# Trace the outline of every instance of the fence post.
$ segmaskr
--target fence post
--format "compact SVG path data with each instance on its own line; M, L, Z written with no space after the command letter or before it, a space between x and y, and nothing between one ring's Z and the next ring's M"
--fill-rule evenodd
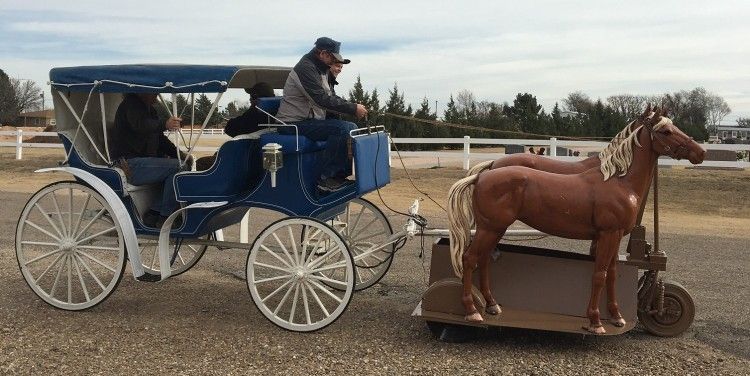
M392 140L390 136L390 134L388 134L388 157L389 167L392 167Z
M551 138L550 139L550 156L552 157L556 157L557 155L557 138L553 137Z
M463 164L463 168L464 170L468 170L470 165L470 136L466 135L468 136L464 136L464 147Z
M23 139L22 137L23 131L22 129L18 129L16 135L16 159L21 161L22 157L22 147Z

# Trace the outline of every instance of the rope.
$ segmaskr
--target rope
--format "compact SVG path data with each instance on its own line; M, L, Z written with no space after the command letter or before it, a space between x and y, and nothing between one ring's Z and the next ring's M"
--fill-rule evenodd
M481 131L502 134L509 134L534 137L549 138L553 138L583 141L593 141L605 139L609 141L610 137L585 137L563 136L533 133L517 131L501 130L461 124L447 122L435 120L417 118L413 116L408 116L385 112L383 115L401 119L415 121L429 124L437 126L445 126L460 129Z
M111 80L99 80L94 82L88 83L82 83L66 84L51 82L48 84L55 86L62 86L70 88L70 87L79 86L97 85L97 82L102 83L108 83L121 85L126 86L132 88L134 87L150 89L167 89L165 88L182 89L192 87L201 86L205 86L209 84L216 83L222 86L226 86L228 82L217 80L212 80L191 84L184 85L180 86L176 86L171 82L165 82L165 86L153 86L130 83L123 82Z

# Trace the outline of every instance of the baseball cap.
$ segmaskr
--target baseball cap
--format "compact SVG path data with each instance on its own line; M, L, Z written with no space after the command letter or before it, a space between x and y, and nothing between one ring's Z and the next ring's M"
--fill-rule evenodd
M320 50L325 50L330 52L339 63L347 64L351 62L351 60L343 58L340 54L340 49L341 43L330 38L326 37L319 37L315 43L315 47Z

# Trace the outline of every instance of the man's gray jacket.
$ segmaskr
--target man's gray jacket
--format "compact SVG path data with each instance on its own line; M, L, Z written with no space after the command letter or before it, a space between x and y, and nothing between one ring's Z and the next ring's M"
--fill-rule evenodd
M283 90L283 97L276 117L283 122L295 122L308 119L326 119L326 110L345 114L356 115L356 104L347 101L335 95L330 87L328 78L329 72L329 67L317 58L314 50L302 57L289 74Z

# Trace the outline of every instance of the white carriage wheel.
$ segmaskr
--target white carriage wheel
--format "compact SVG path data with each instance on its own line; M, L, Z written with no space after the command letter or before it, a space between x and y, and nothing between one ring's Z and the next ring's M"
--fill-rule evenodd
M32 290L45 302L57 308L74 311L90 308L104 301L114 290L123 276L126 262L126 253L121 226L113 214L113 209L100 194L91 188L77 182L58 182L49 185L36 192L27 203L19 219L16 232L16 256L22 275Z
M356 274L353 259L346 244L338 233L322 222L309 218L291 217L277 221L266 228L256 239L248 255L246 267L247 284L254 303L265 317L282 328L293 331L308 332L321 329L332 323L346 310L354 290Z
M170 249L174 258L171 268L171 275L176 276L185 272L191 268L201 259L208 247L207 245L179 244L176 255L174 254L175 246L175 238L170 238ZM159 261L158 238L140 238L139 243L141 261L145 272L152 275L160 275ZM208 234L198 238L204 240L210 239L211 235ZM189 242L189 238L184 240Z
M344 211L329 222L341 235L351 251L357 271L357 278L354 291L360 291L372 286L381 280L390 268L395 250L395 245L390 245L375 251L370 250L375 247L384 244L393 233L392 227L383 212L373 204L365 199L358 198L350 201Z

